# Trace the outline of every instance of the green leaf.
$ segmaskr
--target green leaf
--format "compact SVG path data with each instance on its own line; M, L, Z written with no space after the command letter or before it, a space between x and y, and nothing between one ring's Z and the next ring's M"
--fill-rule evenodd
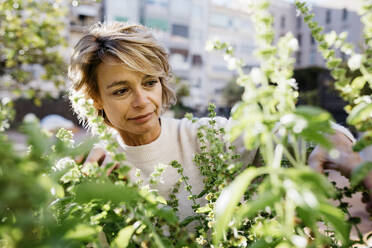
M337 237L341 240L344 246L346 246L349 242L350 230L350 226L346 221L344 213L339 209L328 204L322 203L321 203L318 208L319 212L323 217L326 222L330 224L333 228Z
M281 241L281 239L275 240L269 243L270 242L265 241L265 239L260 239L256 241L249 246L249 248L264 248L273 247L277 247L276 245L280 243Z
M286 174L290 177L292 181L296 182L299 188L307 188L312 192L317 192L318 197L319 196L323 195L329 197L333 196L336 192L333 186L325 176L312 170L308 168L300 169L295 169L291 168L286 170Z
M308 228L309 226L312 230L319 228L316 226L316 222L318 221L318 216L317 212L312 209L300 207L297 207L297 213L299 217ZM314 230L316 231L318 230Z
M367 120L367 119L371 118L372 110L372 103L366 104L368 103L362 102L353 108L349 115L347 119L347 123L351 125L356 125Z
M353 170L351 176L351 180L350 180L352 187L354 187L358 185L366 176L372 169L372 163L371 161L368 161L364 162L354 169Z
M307 22L313 19L315 15L313 13L311 14L310 14L304 17L304 21Z
M248 168L243 172L228 186L223 190L221 194L217 200L215 209L216 221L214 225L215 234L213 238L214 240L214 244L217 245L223 236L224 233L227 228L230 221L237 205L241 199L248 186L254 178L263 173L266 172L266 168Z
M281 194L276 190L270 190L271 191L267 191L259 194L255 200L247 202L238 209L236 213L236 223L240 223L243 218L250 218L255 215L258 211L263 210L268 206L270 207L281 198L282 194Z
M209 204L204 205L206 206L201 207L196 210L196 213L206 213L211 211L212 210L209 205Z
M328 139L323 136L323 133L330 133L334 130L332 130L330 122L332 118L331 114L324 110L316 107L310 106L301 106L296 108L294 114L299 116L303 118L307 121L307 126L300 132L300 136L301 136L307 140L314 142L323 146L327 148L331 148L331 144Z
M155 214L165 220L170 224L174 225L178 223L178 218L175 213L170 207L166 206L165 207L158 209L156 209Z
M120 230L117 236L114 240L112 244L112 247L119 248L125 248L127 247L132 236L136 228L132 225L128 226L127 226Z
M372 131L368 131L370 132L366 132L361 139L356 142L353 146L353 151L358 152L362 151L365 148L372 145Z
M327 67L331 69L333 69L337 67L341 64L342 60L338 58L335 58L331 59L331 60L327 62Z
M358 77L357 77L352 81L351 86L353 89L354 90L358 90L363 89L363 88L365 85L366 81L365 77L361 76L360 76Z
M110 182L102 183L89 182L85 182L81 184L76 186L75 190L76 198L76 202L80 203L85 203L89 202L94 199L102 200L106 202L110 201L114 203L119 203L123 202L128 203L135 203L142 198L135 189L124 185L115 185Z
M74 227L74 228L70 230L65 234L65 238L68 239L75 239L83 241L89 241L94 239L102 229L100 226L92 226L85 224L79 224Z
M189 216L184 219L180 224L181 227L187 226L189 224L195 220L196 220L200 217L195 215L193 216Z

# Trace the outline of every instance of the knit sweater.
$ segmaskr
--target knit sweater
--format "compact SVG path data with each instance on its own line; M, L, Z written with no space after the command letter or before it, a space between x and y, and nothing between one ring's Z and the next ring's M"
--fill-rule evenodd
M129 173L129 178L134 181L139 180L143 180L143 185L148 184L150 176L157 165L161 164L168 165L161 176L162 180L156 185L156 187L160 195L167 199L174 186L180 178L177 170L169 165L171 161L176 160L182 165L184 171L183 174L189 178L189 182L192 187L192 194L198 194L204 189L203 178L198 167L194 164L193 159L195 154L199 152L199 146L197 136L198 127L204 125L208 125L208 118L203 118L194 123L187 119L174 119L161 117L161 132L159 137L151 143L139 146L126 146L119 134L117 137L121 151L126 154L126 163L132 167ZM182 185L177 196L179 203L179 216L181 220L188 216L193 215L192 205L192 201L187 198L189 194ZM238 139L233 145L237 146L237 152L242 155L241 158L245 164L251 163L255 156L255 151L246 151L244 147L243 142ZM221 117L216 117L216 123L217 127L226 127L228 120ZM136 169L140 169L140 177L136 177ZM198 203L205 203L204 199L199 199Z

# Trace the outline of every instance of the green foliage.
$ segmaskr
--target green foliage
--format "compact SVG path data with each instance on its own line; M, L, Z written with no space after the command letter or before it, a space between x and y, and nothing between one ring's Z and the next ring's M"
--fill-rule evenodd
M233 79L228 82L228 83L223 89L222 95L223 93L223 98L226 100L227 106L232 107L236 102L240 101L241 98L243 93L243 88L240 86L236 84L236 79Z
M7 90L12 93L13 98L21 97L32 98L39 96L51 95L57 97L60 90L60 86L64 86L64 75L66 71L66 64L61 55L62 51L67 44L65 38L66 27L63 19L66 11L65 1L31 1L5 0L0 2L0 19L2 20L0 24L0 44L1 42L0 53L1 57L0 61L1 67L0 74L1 78L2 90ZM35 85L35 81L45 85L48 84L49 91L42 90L48 88ZM40 18L33 18L36 16Z

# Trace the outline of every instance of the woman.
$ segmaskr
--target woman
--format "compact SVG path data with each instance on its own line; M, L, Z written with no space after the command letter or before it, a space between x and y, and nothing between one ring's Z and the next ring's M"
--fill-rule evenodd
M174 91L169 87L170 69L165 50L145 27L137 25L129 25L121 23L97 24L76 45L69 70L69 75L74 84L74 90L82 90L85 94L93 99L97 113L103 116L106 124L118 131L118 141L122 150L126 155L126 162L130 165L141 170L143 180L147 181L155 166L159 164L168 164L175 159L182 164L185 176L189 177L193 193L198 194L203 188L203 179L198 169L193 163L192 159L198 151L197 134L198 127L208 120L202 119L195 123L185 119L180 120L164 118L160 116L175 100ZM353 137L340 127L334 136L336 147L342 151L339 159L331 159L324 150L317 148L311 157L310 164L320 170L325 166L331 165L347 174L361 161L359 154L351 152ZM169 167L163 172L164 183L158 185L159 193L165 197L169 195L173 185L178 181L178 175L176 169ZM188 193L182 189L178 196L180 205L180 217L185 217L192 214L191 203L187 198ZM240 139L235 142L245 164L251 163L254 159L256 151L245 151ZM95 150L90 153L87 161L94 162L102 160L105 155L103 150ZM229 122L223 118L217 118L217 126L224 127ZM129 176L134 179L134 170L130 170Z

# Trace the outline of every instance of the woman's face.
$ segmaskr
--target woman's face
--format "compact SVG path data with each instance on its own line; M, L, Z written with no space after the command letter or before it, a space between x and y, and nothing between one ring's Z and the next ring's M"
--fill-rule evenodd
M101 63L97 69L97 78L100 96L96 103L97 108L104 110L107 117L114 128L123 136L128 136L132 137L150 135L154 132L158 132L160 127L159 120L162 104L162 87L158 78L134 71L129 70L128 67L122 64L112 65Z

